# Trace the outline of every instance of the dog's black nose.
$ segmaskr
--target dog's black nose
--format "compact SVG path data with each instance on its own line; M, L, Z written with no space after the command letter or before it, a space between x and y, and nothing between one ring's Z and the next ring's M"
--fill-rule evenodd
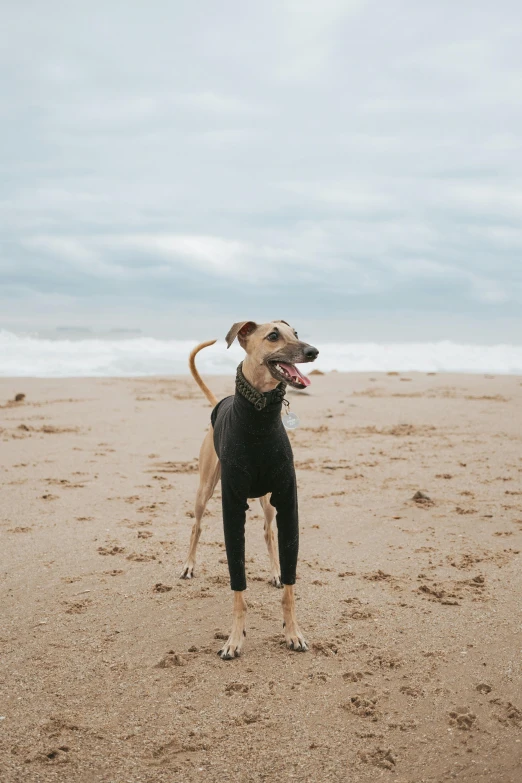
M319 353L318 349L312 346L308 345L304 350L304 355L308 361L314 361L317 357Z

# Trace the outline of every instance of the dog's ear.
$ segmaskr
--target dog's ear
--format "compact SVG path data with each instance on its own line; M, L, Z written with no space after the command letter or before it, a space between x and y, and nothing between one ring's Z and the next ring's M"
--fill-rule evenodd
M256 329L257 329L257 324L252 321L244 321L233 324L226 337L227 348L229 348L237 337L240 343L243 344L244 339Z

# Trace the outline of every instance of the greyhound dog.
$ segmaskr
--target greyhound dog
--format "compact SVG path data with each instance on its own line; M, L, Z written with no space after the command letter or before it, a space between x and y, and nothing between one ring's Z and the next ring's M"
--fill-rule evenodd
M226 337L227 347L237 338L247 355L237 371L235 395L227 397L219 402L201 378L195 366L195 358L199 351L217 341L201 343L190 354L189 365L194 378L212 405L211 427L204 439L199 456L199 470L200 480L195 503L195 521L192 531L188 556L180 577L188 580L194 576L197 546L201 532L201 520L208 502L221 477L224 532L231 587L233 591L233 617L231 634L218 654L225 660L240 656L246 634L245 515L249 498L259 498L265 517L264 533L271 566L271 584L282 588L283 625L287 647L297 651L306 651L308 647L296 619L294 590L299 539L297 493L292 451L281 417L286 386L304 390L311 382L294 364L315 361L318 349L299 340L297 333L286 321L275 321L259 325L252 321L234 323ZM278 561L272 524L276 515L279 550Z

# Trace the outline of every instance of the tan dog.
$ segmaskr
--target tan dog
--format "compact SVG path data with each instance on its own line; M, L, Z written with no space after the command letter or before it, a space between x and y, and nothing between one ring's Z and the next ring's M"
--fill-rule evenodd
M317 349L299 340L296 331L282 320L258 325L252 322L240 322L233 325L226 338L228 348L237 337L247 356L240 367L250 394L272 398L266 394L280 387L274 394L284 396L284 384L303 389L311 382L295 367L295 363L314 361L318 353ZM191 579L194 575L197 547L201 532L201 521L207 504L221 476L221 463L215 447L213 426L204 438L199 457L200 481L195 504L195 522L192 530L189 553L180 578ZM243 590L234 589L232 630L228 640L220 652L222 658L227 659L240 656L245 633L247 606ZM284 585L282 601L285 638L288 648L301 651L308 650L307 645L296 621L294 583ZM277 511L269 500L279 496L269 492L259 497L265 518L264 533L271 566L271 584L281 588L281 576L272 524ZM217 406L218 400L202 380L195 366L195 357L200 350L214 344L216 340L199 344L191 353L189 363L192 375L212 405ZM277 420L274 431L279 439L283 439L287 444L292 473L295 479L290 445L280 421L281 401L274 409ZM253 406L241 397L238 401L242 404L245 415L259 417ZM228 401L232 404L239 396L236 390L236 398L226 398L220 405ZM280 499L278 510L278 529L280 521L279 514L284 502ZM224 505L225 539L227 532ZM227 541L227 552L231 569L230 555ZM281 528L283 524L283 514L281 510ZM236 415L236 429L239 421ZM297 515L297 497L295 507Z

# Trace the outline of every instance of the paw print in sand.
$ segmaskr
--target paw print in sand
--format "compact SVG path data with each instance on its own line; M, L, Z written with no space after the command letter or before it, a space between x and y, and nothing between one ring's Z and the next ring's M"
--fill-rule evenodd
M469 711L469 707L458 707L449 713L450 719L449 724L459 729L468 731L472 729L476 720L476 715Z

